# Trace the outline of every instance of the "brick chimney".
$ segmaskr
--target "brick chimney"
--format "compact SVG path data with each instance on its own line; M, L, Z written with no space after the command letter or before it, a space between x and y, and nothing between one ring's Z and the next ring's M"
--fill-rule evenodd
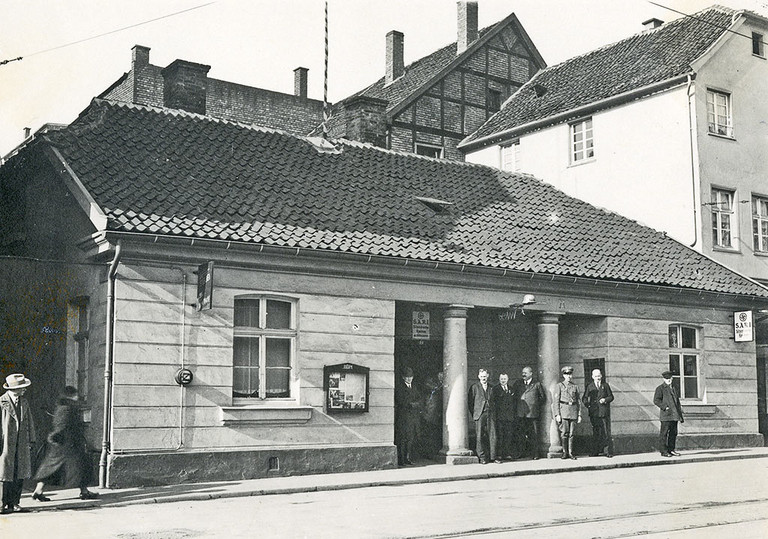
M149 58L150 48L145 46L138 45L134 45L132 49L132 69L135 71L144 67L149 64Z
M392 30L386 35L386 65L385 84L389 84L404 74L404 34L398 31Z
M385 117L385 112L388 101L364 96L356 96L344 102L344 133L334 134L337 136L381 147L386 147L386 133L387 127Z
M642 23L645 31L651 30L660 27L663 23L663 21L659 19L655 18L650 18Z
M164 81L164 89L163 94L165 107L179 109L204 115L206 111L207 77L210 66L178 59L162 70Z
M308 68L299 67L294 70L294 95L306 99L308 94Z
M457 45L457 54L463 53L478 37L478 5L476 1L459 1L457 5L458 18L457 23L458 34Z

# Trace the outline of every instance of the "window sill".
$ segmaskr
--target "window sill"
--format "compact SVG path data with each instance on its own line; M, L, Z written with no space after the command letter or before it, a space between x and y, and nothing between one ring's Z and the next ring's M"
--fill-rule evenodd
M752 253L756 256L763 257L768 257L768 252L764 251L755 251Z
M762 60L766 60L766 57L763 55L752 53L752 56L756 58L758 58Z
M736 141L735 137L733 136L725 135L717 133L709 132L709 131L706 133L710 136L721 139L732 141Z
M224 425L299 425L306 424L311 419L313 407L307 406L294 406L265 404L259 405L224 407L221 408L221 419Z
M712 416L717 413L717 406L698 402L688 402L682 401L682 405L685 417L703 417Z
M736 248L723 247L714 245L713 248L712 246L713 251L722 252L726 253L741 254L740 250Z
M569 164L569 168L576 167L592 163L596 161L596 157L591 157L581 160L577 161L573 161Z

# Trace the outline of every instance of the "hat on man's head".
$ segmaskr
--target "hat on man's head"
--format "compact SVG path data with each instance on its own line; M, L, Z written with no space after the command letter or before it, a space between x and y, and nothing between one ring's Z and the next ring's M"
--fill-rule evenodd
M667 370L666 370L662 372L661 375L664 379L670 379L673 377L673 373L671 371Z
M572 366L565 366L561 368L561 374L573 374L573 372L574 370Z
M6 377L6 381L3 385L3 388L9 390L19 389L27 387L31 385L31 381L22 374L16 373L18 374L12 374Z
M414 376L412 368L408 367L404 369L402 375L404 377L412 377Z

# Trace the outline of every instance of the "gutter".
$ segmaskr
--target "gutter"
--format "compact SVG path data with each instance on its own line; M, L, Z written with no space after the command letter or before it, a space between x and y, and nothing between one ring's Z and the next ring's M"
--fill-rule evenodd
M624 93L587 104L541 119L536 120L502 131L491 134L469 142L460 142L456 147L465 153L476 148L500 142L506 139L521 135L526 132L533 131L551 125L560 123L568 119L621 104L661 90L669 89L688 80L693 76L689 73L649 85Z
M114 355L114 318L115 303L114 294L117 269L122 255L122 247L119 239L116 244L113 260L109 266L106 313L105 357L104 380L103 422L102 445L99 467L99 488L107 488L107 465L111 442L112 370Z
M688 76L686 91L688 108L689 130L690 159L691 167L692 196L693 218L693 226L694 236L693 241L690 245L691 248L695 247L698 242L698 216L696 199L697 189L696 176L695 157L694 153L695 135L693 122L692 97L695 96L695 89L693 94L691 94L691 89L693 86L693 79L691 75Z

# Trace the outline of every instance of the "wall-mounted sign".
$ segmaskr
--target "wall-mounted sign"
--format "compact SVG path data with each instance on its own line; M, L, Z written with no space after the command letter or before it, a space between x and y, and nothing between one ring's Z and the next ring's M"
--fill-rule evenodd
M415 340L430 340L430 313L427 311L413 311L412 316L412 338Z
M734 338L736 342L749 342L754 340L753 323L753 315L752 311L739 311L734 313Z
M369 368L347 363L324 367L324 390L326 397L326 409L329 414L338 413L354 413L369 412Z
M204 309L210 309L212 305L213 279L213 274L214 262L210 260L209 262L199 265L197 272L198 281L197 286L197 301L195 306L197 311L200 311Z
M174 378L177 384L184 386L189 385L193 380L193 372L186 368L180 368L176 373Z

